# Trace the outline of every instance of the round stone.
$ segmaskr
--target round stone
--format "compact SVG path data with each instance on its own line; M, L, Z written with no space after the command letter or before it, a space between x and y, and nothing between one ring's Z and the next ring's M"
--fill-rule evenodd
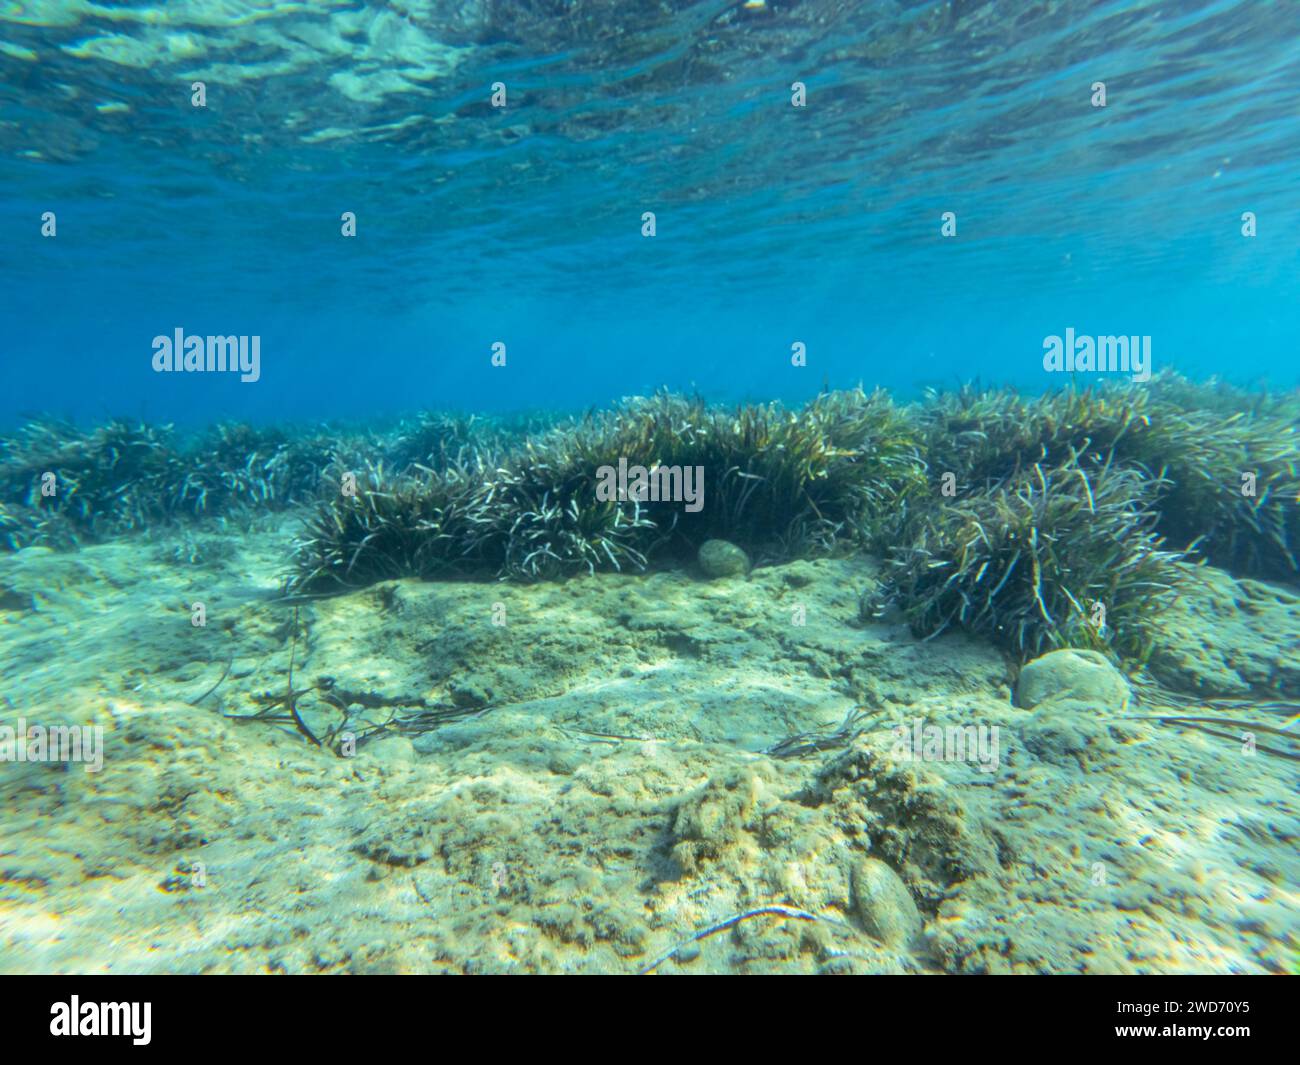
M923 926L923 919L908 889L895 871L882 861L872 858L863 858L854 863L851 872L851 889L854 908L867 931L880 942L891 946L904 947L918 936Z
M1050 652L1028 663L1022 668L1016 689L1016 704L1022 708L1033 709L1048 702L1057 703L1070 702L1084 704L1098 711L1121 712L1127 707L1131 697L1131 690L1125 677L1100 653L1089 650L1068 648Z
M710 578L716 578L746 575L750 568L750 561L746 553L735 544L721 540L713 539L705 542L699 549L698 559L701 570Z

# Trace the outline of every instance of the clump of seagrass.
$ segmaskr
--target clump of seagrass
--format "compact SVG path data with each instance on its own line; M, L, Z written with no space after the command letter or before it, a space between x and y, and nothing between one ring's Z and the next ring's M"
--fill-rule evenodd
M677 498L616 501L626 520L630 519L627 558L640 569L651 556L692 560L701 544L712 538L739 544L760 563L830 552L842 544L867 542L902 499L924 487L924 472L911 424L884 393L857 390L824 394L797 411L778 404L749 404L733 409L709 407L700 398L666 394L628 400L615 409L557 429L533 443L502 473L511 503L528 503L527 513L536 515L539 496L569 512L591 511L598 470L625 462L652 471L703 470L703 507L691 511ZM518 576L537 575L525 556L518 567L508 560L505 572ZM592 560L597 568L624 568L622 559ZM543 521L532 530L537 540L551 523Z
M324 473L335 461L336 438L323 434L291 435L279 429L258 427L242 423L221 423L203 432L182 457L182 474L173 488L176 511L194 515L229 514L241 508L280 509L312 498L318 493Z
M1154 376L1149 383L1149 391L1160 400L1186 410L1198 410L1228 415L1238 413L1282 417L1294 423L1300 423L1300 390L1293 389L1285 392L1271 392L1262 388L1250 390L1233 385L1215 376L1195 382L1172 371L1166 370Z
M1091 471L1112 463L1143 471L1159 489L1155 504L1157 530L1176 546L1187 548L1237 575L1294 581L1300 573L1296 555L1300 539L1300 445L1295 397L1261 397L1212 381L1201 386L1169 373L1145 383L1128 383L1085 389L1068 389L1029 399L1009 390L981 390L968 386L954 393L933 396L915 413L932 479L952 472L960 492L985 488L1036 464L1051 468L1070 460Z
M0 459L0 496L10 512L9 527L15 546L39 542L58 547L73 547L82 537L95 539L141 529L168 516L171 498L168 488L177 479L179 464L170 426L155 427L116 419L89 431L53 419L29 422L6 445Z
M554 430L532 448L517 469L525 483L548 489L554 497L585 506L601 467L616 467L621 460L651 470L671 471L699 467L703 472L703 507L687 510L679 499L639 500L637 520L647 522L641 552L679 559L693 559L700 545L711 538L737 543L761 563L832 551L841 543L864 541L876 531L880 521L906 494L924 487L924 473L911 424L884 393L857 390L824 394L797 411L778 404L749 404L733 409L709 407L700 398L666 394L628 400L615 409Z
M318 505L295 544L294 574L289 583L291 593L330 593L402 577L505 577L530 580L555 578L578 572L645 568L646 559L638 545L648 546L660 537L635 501L599 501L594 498L594 481L528 449L507 465L492 469L477 454L470 465L451 464L441 470L415 468L414 472L394 474L377 465L356 473L356 494L335 493Z
M549 430L562 420L558 415L540 412L488 416L445 411L425 411L403 420L385 448L384 465L398 472L413 472L414 466L440 471L449 467L486 463L502 457L529 437Z
M340 451L352 457L365 442L355 436L325 431L298 435L236 423L222 423L185 442L178 442L171 427L114 420L88 430L58 420L40 419L29 423L0 445L0 545L14 551L31 544L70 549L85 541L154 529L176 519L269 512L315 498L325 469L341 462Z
M1125 447L1117 449L1117 455L1159 471L1171 486L1159 498L1160 530L1173 544L1187 544L1212 563L1238 575L1294 582L1300 574L1300 431L1295 414L1281 399L1264 405L1243 396L1240 410L1223 410L1227 394L1220 388L1190 386L1184 382L1172 382L1169 392L1157 381L1146 418ZM1204 393L1207 407L1192 407L1189 402Z
M332 591L398 576L428 576L451 573L535 580L608 570L642 570L655 558L692 558L703 541L720 537L742 545L762 562L829 551L844 543L867 543L906 496L924 488L924 473L912 424L884 393L855 391L825 394L796 412L774 404L711 409L701 400L666 393L628 400L611 411L589 415L528 438L502 455L463 451L442 470L416 467L413 473L370 478L355 500L339 496L323 502L298 545L291 591ZM601 470L621 463L657 472L664 484L683 484L674 471L703 469L703 507L690 511L681 498L598 497Z
M31 513L25 508L12 507L0 501L0 545L11 552L40 541L40 531L35 527Z
M467 449L488 444L486 426L476 416L436 411L426 411L401 424L387 449L387 464L397 471L408 471L413 465L437 470L465 461Z
M452 467L439 473L388 474L380 464L357 471L345 471L354 481L341 476L333 492L316 506L294 546L295 579L291 583L292 592L326 593L361 587L384 580L413 576L422 578L490 572L490 564L482 557L481 540L487 533L481 503L484 469Z
M656 524L645 514L638 500L599 500L593 499L594 473L589 477L583 470L524 460L498 471L483 509L489 531L484 542L491 558L498 559L500 576L521 580L553 579L581 572L644 570L651 550L663 539Z
M959 495L971 489L986 488L1037 464L1050 468L1071 460L1094 467L1108 464L1123 440L1145 417L1149 396L1136 388L1068 389L1028 398L1011 389L981 389L968 384L953 393L928 393L927 401L916 413L924 443L924 452L932 477L954 473Z
M1073 457L1055 468L1034 465L999 484L915 512L908 521L905 542L891 553L886 588L917 634L929 638L954 627L980 633L1025 659L1059 647L1085 647L1143 660L1149 655L1162 607L1176 593L1178 552L1165 551L1153 530L1152 485L1138 471L1108 464L1090 471Z

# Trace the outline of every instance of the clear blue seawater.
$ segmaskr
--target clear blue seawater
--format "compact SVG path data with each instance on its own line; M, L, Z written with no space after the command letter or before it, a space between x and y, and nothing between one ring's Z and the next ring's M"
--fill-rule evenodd
M9 3L0 8L0 262L4 381L0 420L39 408L91 419L118 413L172 421L356 416L423 406L486 410L599 404L666 385L718 399L806 399L824 387L883 384L898 392L973 379L1043 389L1042 338L1064 332L1151 335L1155 368L1293 386L1300 254L1295 148L1300 141L1300 8L1285 2L770 3L753 9L731 3L203 3L156 4ZM153 373L151 339L176 329L262 337L262 378L256 385ZM789 365L793 342L807 344L807 367ZM489 365L496 341L507 344L507 369ZM206 82L206 107L191 106L192 82ZM44 211L56 213L57 237L41 236ZM341 236L342 213L356 214L356 237ZM941 236L943 212L956 214L956 236ZM1245 211L1257 216L1257 236L1241 235ZM792 106L792 83L806 85L806 106ZM657 235L641 235L645 211L655 212ZM493 84L505 85L505 107L492 107Z

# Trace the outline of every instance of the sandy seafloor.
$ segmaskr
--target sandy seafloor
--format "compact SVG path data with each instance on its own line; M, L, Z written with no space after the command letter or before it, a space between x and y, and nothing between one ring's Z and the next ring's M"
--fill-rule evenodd
M291 609L274 598L294 523L289 519L250 535L230 529L123 540L62 554L36 548L0 559L0 721L105 725L105 767L0 764L0 972L523 972L1158 973L1293 973L1300 934L1297 765L1199 731L1122 718L1152 706L1104 707L1069 698L1030 711L1013 705L1014 668L996 648L957 633L922 644L895 620L859 622L859 593L879 570L871 559L803 561L709 582L689 572L583 578L541 585L399 581L303 606L294 682L373 709L454 703L487 711L416 738L389 737L345 759L313 747L292 729L222 717L257 710L256 696L285 691ZM1204 567L1169 616L1153 668L1171 684L1215 696L1300 695L1300 597ZM991 775L966 762L903 763L894 755L890 727L917 722L998 725L1000 767ZM760 752L794 733L836 728L856 706L868 729L848 747L785 760ZM819 916L760 913L663 956L728 917L774 905ZM301 701L318 726L330 719L315 698ZM207 627L190 625L192 602L207 603Z

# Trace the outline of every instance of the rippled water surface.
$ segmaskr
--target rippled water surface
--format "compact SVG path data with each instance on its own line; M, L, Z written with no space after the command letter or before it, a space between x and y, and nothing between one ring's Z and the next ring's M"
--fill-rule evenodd
M554 2L250 3L186 0L164 4L6 3L0 7L0 156L4 185L5 330L18 355L86 352L85 370L100 397L158 394L139 355L152 335L177 325L265 335L273 381L296 375L307 413L333 392L310 368L353 375L380 407L413 384L454 404L515 406L555 386L541 366L567 359L566 393L590 403L663 384L725 394L809 394L826 379L903 385L973 376L1035 384L1041 337L1064 330L1153 334L1159 364L1291 383L1297 258L1296 144L1300 144L1300 6L1265 2L812 2L728 3ZM490 381L468 367L502 336L527 354L513 379ZM159 402L268 408L267 398L167 394ZM791 379L783 356L796 338L814 346L807 380ZM59 240L41 240L38 219L48 209L59 216ZM340 238L342 212L357 213L358 239ZM1242 212L1258 215L1259 236L1241 237ZM957 237L939 236L944 211L957 215ZM193 82L206 83L206 108L190 105ZM641 236L643 212L656 213L657 237ZM793 83L806 85L806 107L791 106ZM1095 82L1105 82L1106 107L1093 107ZM504 86L506 106L492 107L493 85Z

